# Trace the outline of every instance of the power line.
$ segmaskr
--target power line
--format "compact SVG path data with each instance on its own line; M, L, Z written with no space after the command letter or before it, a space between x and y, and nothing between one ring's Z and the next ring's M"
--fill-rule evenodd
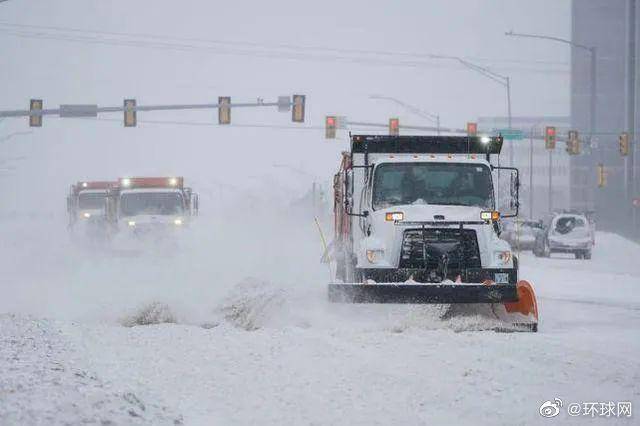
M307 52L312 50L352 54L374 55L410 57L426 59L439 59L447 56L445 55L421 52L393 51L363 49L354 49L340 48L312 45L297 45L281 43L270 44L264 43L242 41L209 39L202 38L169 36L163 35L144 33L132 33L83 29L71 27L66 27L20 24L4 22L0 22L0 26L19 28L26 28L46 30L60 32L71 32L98 35L104 35L121 37L146 38L151 39L201 43L221 45L241 46L257 48L295 50ZM547 65L559 65L568 66L567 62L534 60L508 59L494 59L478 57L465 57L465 59L483 62L506 63L531 63Z
M201 46L192 44L163 42L143 40L131 40L63 34L56 34L44 32L23 31L0 29L0 33L21 38L62 41L86 44L120 46L160 50L164 51L168 50L188 52L205 52L213 54L242 56L303 61L323 61L352 63L379 66L387 66L409 68L442 68L457 69L459 68L436 62L434 60L452 59L448 56L438 55L432 55L427 58L433 61L429 62L422 60L402 60L402 61L363 56L359 57L339 55L317 54L301 52L269 51L223 47ZM530 72L566 74L569 70L519 67L512 67L511 69Z

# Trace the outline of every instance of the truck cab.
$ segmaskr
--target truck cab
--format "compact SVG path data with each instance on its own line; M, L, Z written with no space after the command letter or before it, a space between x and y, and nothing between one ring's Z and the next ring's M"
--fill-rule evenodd
M516 261L508 243L500 238L500 216L514 214L506 211L498 212L498 204L501 194L493 180L500 174L513 182L513 188L517 193L517 170L499 168L490 163L490 154L500 152L502 138L421 137L353 136L351 152L344 153L340 172L334 177L336 236L341 253L338 257L338 279L344 282L403 282L440 283L446 281L516 283L518 278ZM517 209L517 199L510 204Z
M125 177L119 179L116 187L109 191L107 199L107 219L110 225L112 233L138 236L151 235L163 235L169 232L177 231L188 225L191 216L196 215L198 210L198 196L192 192L191 188L184 187L184 181L182 177Z

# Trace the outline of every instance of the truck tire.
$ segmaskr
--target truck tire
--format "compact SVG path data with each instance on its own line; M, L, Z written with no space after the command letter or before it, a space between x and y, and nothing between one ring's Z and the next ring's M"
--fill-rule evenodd
M541 243L538 238L534 243L533 250L532 248L533 254L537 257L542 257L542 250L540 246L541 244Z
M588 260L590 260L592 256L591 250L589 250L583 253L583 259Z

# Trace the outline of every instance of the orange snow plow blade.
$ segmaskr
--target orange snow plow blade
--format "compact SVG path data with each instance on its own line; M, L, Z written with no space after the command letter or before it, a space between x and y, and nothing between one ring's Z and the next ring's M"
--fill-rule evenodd
M508 317L517 319L513 323L517 326L521 326L536 332L538 323L538 310L536 297L532 285L527 281L521 280L516 283L516 289L518 297L518 301L514 302L505 302L504 306ZM518 318L524 319L524 323L517 320Z

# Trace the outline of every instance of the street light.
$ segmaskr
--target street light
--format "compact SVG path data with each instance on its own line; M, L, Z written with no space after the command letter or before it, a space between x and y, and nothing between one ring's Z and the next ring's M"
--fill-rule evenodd
M588 51L590 54L590 88L589 137L588 147L591 149L593 145L592 141L596 127L596 115L597 93L596 86L597 78L596 74L597 68L597 54L595 46L588 46L565 39L557 37L542 35L519 33L517 33L512 30L504 33L506 36L541 39L568 44L574 47ZM585 195L584 201L586 201L586 193Z
M466 67L477 72L494 81L504 86L506 90L507 102L508 129L511 129L512 125L511 100L510 85L510 77L496 73L486 68L470 62L459 57L448 56L444 56L441 58L451 59L455 60ZM513 145L513 141L511 141L509 153L509 157L510 165L513 166L514 160Z
M508 124L508 128L511 129L512 122L511 107L510 84L510 77L495 73L487 68L474 64L459 57L449 57L452 59L456 60L460 63L468 68L473 70L498 83L502 85L506 88L507 102Z
M597 94L596 87L596 73L597 61L596 46L588 46L573 42L573 41L557 37L541 35L517 33L512 30L504 33L507 36L529 38L543 39L568 44L574 47L589 51L591 61L590 82L590 142L595 132L596 124L596 98Z
M436 114L432 114L424 111L412 105L410 105L396 98L388 96L378 95L370 95L369 98L372 99L385 100L393 102L403 107L414 114L431 121L436 123L437 130L437 134L440 135L440 116Z

